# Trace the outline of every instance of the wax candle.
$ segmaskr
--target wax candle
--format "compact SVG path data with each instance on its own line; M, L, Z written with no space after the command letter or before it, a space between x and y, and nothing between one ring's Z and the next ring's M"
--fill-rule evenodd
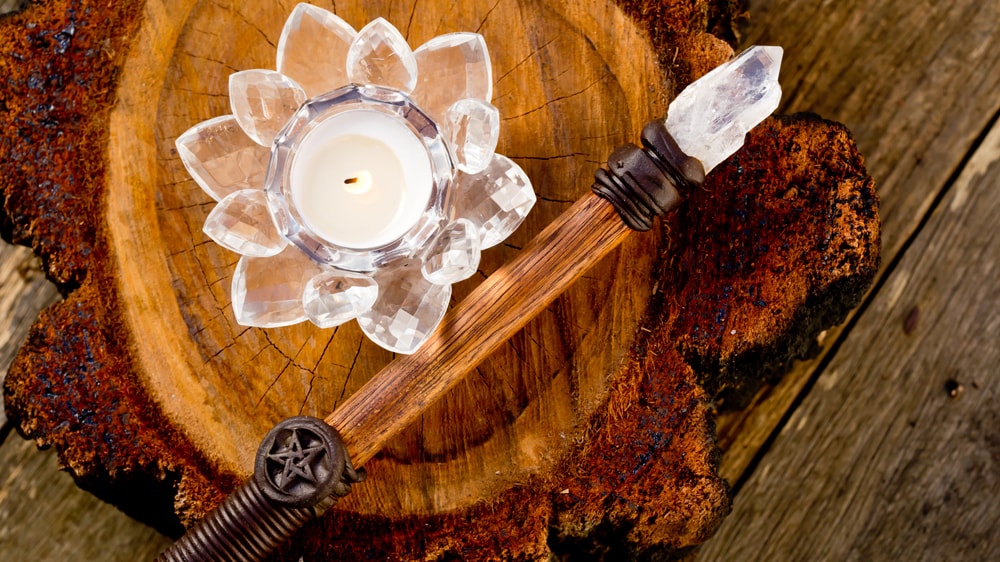
M319 237L336 246L354 249L378 248L397 240L413 227L427 207L433 186L431 165L426 146L404 121L396 115L373 109L355 109L336 114L320 123L302 139L292 160L289 179L291 196L305 226Z

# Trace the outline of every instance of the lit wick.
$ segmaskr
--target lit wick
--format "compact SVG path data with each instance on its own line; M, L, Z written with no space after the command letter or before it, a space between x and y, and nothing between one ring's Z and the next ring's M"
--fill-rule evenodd
M356 195L366 193L372 187L372 177L370 173L366 171L359 171L356 176L347 178L343 182L345 186L345 190L349 193Z

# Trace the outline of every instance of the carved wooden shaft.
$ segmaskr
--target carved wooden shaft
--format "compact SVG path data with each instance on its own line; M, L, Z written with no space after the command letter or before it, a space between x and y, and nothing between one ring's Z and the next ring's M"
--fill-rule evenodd
M465 375L538 314L577 279L625 239L631 229L649 229L653 216L661 215L681 202L676 187L689 188L704 181L701 163L682 154L660 119L646 125L642 137L644 149L631 144L618 148L609 159L609 171L598 170L593 192L585 195L530 242L516 258L491 275L447 315L436 334L413 354L393 361L355 393L325 421L342 433L351 457L360 465L372 457L390 438L416 419L426 407L458 383Z
M163 562L226 560L239 562L261 560L311 518L319 515L335 501L328 498L347 494L350 483L360 481L365 476L354 471L350 459L360 465L372 458L387 440L403 429L497 348L530 321L584 273L623 241L632 230L649 230L653 219L675 207L680 201L677 186L690 187L704 181L701 163L683 154L659 120L647 124L642 133L643 149L631 144L618 148L609 159L609 171L597 170L593 193L586 194L526 246L518 257L494 273L447 315L435 335L413 354L396 360L375 376L323 421L306 417L290 418L272 429L258 451L253 478L228 497L226 501L158 558Z

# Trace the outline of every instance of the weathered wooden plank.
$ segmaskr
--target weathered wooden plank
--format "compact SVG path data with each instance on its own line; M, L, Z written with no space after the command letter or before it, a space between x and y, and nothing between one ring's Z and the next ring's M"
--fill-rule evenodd
M1000 213L1000 127L993 127L843 344L736 499L734 512L700 554L699 560L1000 560L1000 509L995 501L1000 491L1000 337L1000 238L995 233L996 216Z
M37 316L40 310L57 299L58 293L53 285L45 279L38 260L29 249L0 242L0 386L14 356L24 340L31 324ZM2 400L0 400L0 428L6 424L6 420Z
M0 560L148 560L165 547L168 539L79 488L68 474L60 471L54 451L39 451L32 442L21 439L8 425L0 401L0 554ZM59 296L55 286L45 279L38 260L29 249L0 242L0 383L40 309L57 300Z
M167 544L166 538L77 487L69 475L59 471L55 451L38 451L33 442L23 440L9 429L0 403L0 440L0 551L2 560L148 560ZM0 378L1 383L11 361L40 310L58 299L58 291L42 274L39 261L28 248L0 243Z
M1 15L15 11L23 7L25 3L25 0L0 0L0 15Z
M980 134L1000 108L1000 26L1000 3L967 0L944 3L902 0L850 0L832 3L824 0L760 0L753 3L751 24L745 44L782 44L786 49L781 81L786 92L781 112L812 111L849 125L877 183L881 201L883 264L890 263L906 242ZM774 388L764 390L750 410L722 415L718 424L721 445L726 449L720 472L732 482L739 480L823 359L830 344L838 339L840 330L830 330L820 357L800 364Z
M167 546L169 540L151 528L135 521L115 508L78 488L69 474L59 471L55 450L39 451L32 442L10 435L0 448L0 560L30 560L127 561L150 560Z

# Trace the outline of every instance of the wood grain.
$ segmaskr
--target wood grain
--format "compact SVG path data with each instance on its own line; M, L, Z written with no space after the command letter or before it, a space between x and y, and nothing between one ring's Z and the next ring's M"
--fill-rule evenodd
M1000 346L1000 306L996 297L1000 289L1000 238L993 233L1000 208L1000 127L993 127L886 281L736 499L733 515L699 554L701 560L996 560L1000 555L996 532L1000 522L996 501L1000 488Z
M52 450L39 451L33 442L24 440L15 435L9 435L0 445L0 551L4 560L26 560L49 561L67 560L96 561L127 561L150 560L169 544L169 539L152 528L134 520L113 506L80 489L69 474L59 469L56 452Z
M813 111L848 125L878 182L882 225L883 264L890 263L903 249L964 158L1000 109L1000 99L995 94L1000 88L1000 35L994 22L1000 20L1000 3L967 1L956 3L856 0L832 4L818 0L762 0L753 4L753 15L744 43L781 44L785 49L781 81L786 95L779 111ZM739 482L792 405L817 372L831 346L841 339L840 329L828 331L816 358L796 365L778 386L765 388L745 411L722 414L718 424L721 445L726 452L720 470L732 482Z

